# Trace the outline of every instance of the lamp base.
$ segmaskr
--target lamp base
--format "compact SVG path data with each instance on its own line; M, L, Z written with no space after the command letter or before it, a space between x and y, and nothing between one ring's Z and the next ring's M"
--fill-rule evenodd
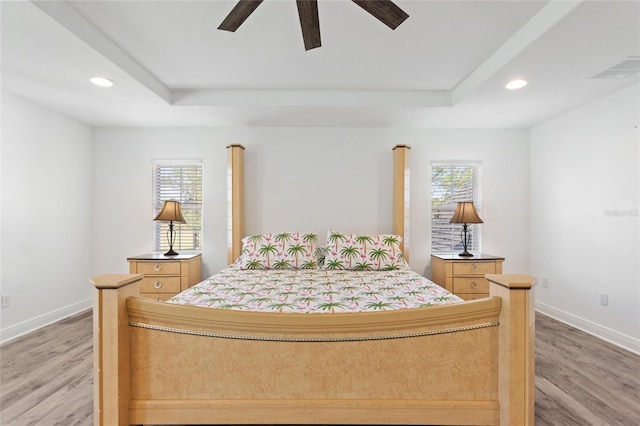
M168 252L164 253L164 256L174 256L179 254L172 249L174 248L170 248Z
M463 226L463 230L461 233L462 240L463 246L464 251L457 256L464 257L473 257L473 254L469 253L467 249L469 240L468 239L468 224L464 222Z

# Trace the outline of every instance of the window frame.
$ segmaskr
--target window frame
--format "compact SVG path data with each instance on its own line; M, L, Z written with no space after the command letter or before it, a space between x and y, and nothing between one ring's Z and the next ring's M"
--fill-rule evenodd
M436 161L435 160L430 163L429 177L430 181L430 247L432 253L454 253L463 250L461 237L462 229L462 224L448 224L444 222L450 219L441 219L440 223L435 223L435 212L441 212L442 216L450 218L453 216L458 201L473 201L475 208L482 219L482 162L474 160L450 160L444 161L440 160ZM471 200L467 197L462 196L454 199L442 208L436 208L434 205L434 169L437 167L445 167L454 168L466 167L474 169L472 179L473 183ZM478 224L469 224L468 227L471 241L468 250L471 252L481 252L482 242L481 229ZM435 238L436 229L441 229L446 226L449 238L448 242L444 241L441 234L440 238Z
M202 252L203 218L203 159L157 159L152 161L152 209L154 218L160 212L166 200L172 200L179 201L182 213L185 218L186 224L174 223L174 230L176 236L173 248L177 251ZM196 185L194 202L186 202L185 197L185 185L181 179L179 186L179 192L177 196L173 194L169 195L172 191L168 189L164 192L160 185L158 173L158 168L196 168L194 176L199 177L199 181ZM154 221L152 226L154 252L163 252L169 249L166 234L170 223L159 221ZM194 225L193 221L194 217L198 219ZM191 238L187 237L190 232Z

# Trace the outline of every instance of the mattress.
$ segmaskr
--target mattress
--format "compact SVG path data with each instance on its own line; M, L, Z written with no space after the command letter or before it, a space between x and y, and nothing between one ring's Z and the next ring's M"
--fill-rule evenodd
M415 272L408 269L385 271L364 271L316 269L250 270L240 269L237 264L231 266L168 300L169 303L193 305L212 308L260 312L317 313L342 313L376 311L418 308L429 306L463 302L463 300Z

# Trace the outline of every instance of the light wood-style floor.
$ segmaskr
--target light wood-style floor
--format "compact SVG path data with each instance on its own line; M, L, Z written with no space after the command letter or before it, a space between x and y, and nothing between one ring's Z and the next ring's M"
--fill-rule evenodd
M640 357L543 315L537 314L536 337L536 426L640 425ZM0 347L1 376L0 381L0 424L6 426L46 425L91 425L93 420L92 385L92 313L87 311L46 327Z

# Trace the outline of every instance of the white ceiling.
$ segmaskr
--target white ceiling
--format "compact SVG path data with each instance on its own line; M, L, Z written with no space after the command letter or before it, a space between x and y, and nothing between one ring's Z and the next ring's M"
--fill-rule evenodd
M234 34L216 28L233 7L236 1L1 1L1 88L94 126L298 126L527 127L640 81L638 72L627 78L596 79L592 77L630 57L640 57L640 1L435 1L399 0L394 2L411 16L393 32L350 0L319 0L319 11L322 47L305 52L294 0L265 0ZM89 84L88 78L96 74L115 80L115 86L106 90ZM513 93L503 88L507 81L515 77L527 78L529 85Z

